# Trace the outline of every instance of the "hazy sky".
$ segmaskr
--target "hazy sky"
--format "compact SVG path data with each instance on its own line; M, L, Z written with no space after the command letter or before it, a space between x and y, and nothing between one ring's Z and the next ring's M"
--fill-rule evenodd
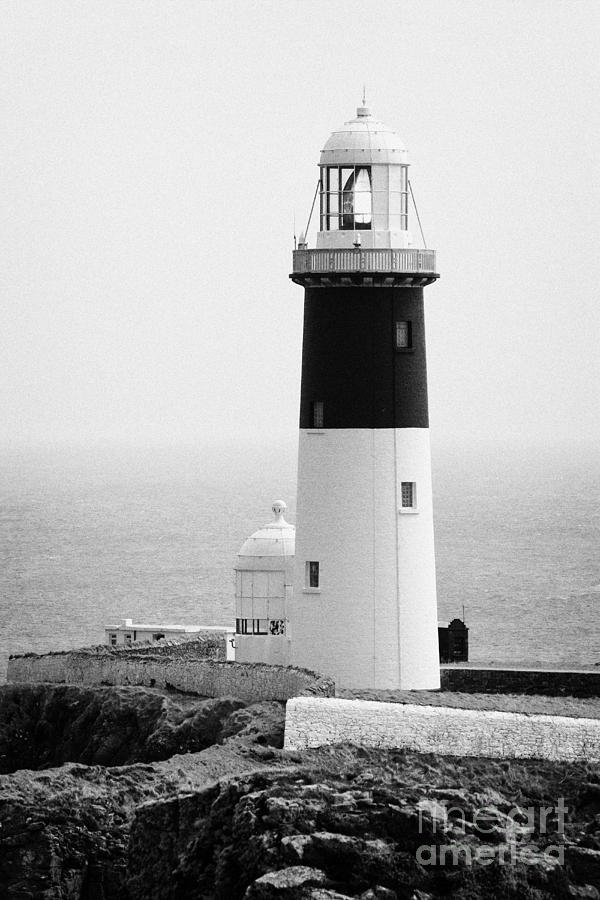
M0 56L3 72L0 186L2 199L0 420L5 440L126 439L141 442L243 433L255 441L296 435L298 414L303 290L289 281L294 218L304 228L315 187L320 149L333 129L354 114L366 81L368 102L374 114L399 131L409 150L412 180L428 244L437 249L441 280L426 290L430 408L434 440L477 435L553 439L600 437L599 168L600 7L596 0L484 0L244 2L130 2L5 1L0 7Z

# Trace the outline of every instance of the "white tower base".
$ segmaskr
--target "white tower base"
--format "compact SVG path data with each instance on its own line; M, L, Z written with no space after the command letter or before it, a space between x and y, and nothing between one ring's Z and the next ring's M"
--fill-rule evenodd
M337 687L394 689L440 689L429 430L425 428L382 429L301 429L300 433L297 521L303 523L296 536L294 599L290 617L292 664L316 670L334 678ZM319 588L309 588L306 581L306 562L319 561ZM402 507L402 483L414 484L415 507Z

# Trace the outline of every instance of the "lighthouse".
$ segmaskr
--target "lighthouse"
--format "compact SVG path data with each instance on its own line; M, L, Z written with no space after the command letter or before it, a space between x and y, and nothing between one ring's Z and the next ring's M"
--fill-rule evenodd
M315 248L309 248L303 236L293 255L292 281L304 287L304 316L293 603L288 611L291 663L333 676L338 687L417 689L436 689L440 684L424 316L424 287L437 280L435 252L413 242L409 228L409 184L407 152L398 135L372 116L363 101L355 116L330 136L321 153L319 168L320 221Z

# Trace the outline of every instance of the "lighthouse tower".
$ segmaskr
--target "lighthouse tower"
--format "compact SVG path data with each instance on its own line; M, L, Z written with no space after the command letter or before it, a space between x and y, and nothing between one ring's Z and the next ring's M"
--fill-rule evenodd
M303 237L294 254L292 280L305 288L294 587L294 599L289 611L291 662L333 676L338 686L413 689L434 689L440 687L423 299L423 288L437 279L434 251L415 247L409 231L407 154L400 138L363 107L327 140L320 159L320 226L315 249L309 249Z

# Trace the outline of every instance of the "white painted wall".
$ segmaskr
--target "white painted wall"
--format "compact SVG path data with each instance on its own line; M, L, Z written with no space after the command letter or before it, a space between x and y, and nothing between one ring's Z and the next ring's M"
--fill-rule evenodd
M286 525L286 530L292 535L285 541L261 540L261 551L275 555L239 555L236 567L236 591L235 595L236 619L247 619L251 631L253 620L258 619L268 622L275 620L284 622L285 634L235 634L235 661L250 663L260 662L276 665L288 665L290 660L288 613L293 593L294 556L293 527ZM268 525L255 534L267 531ZM252 537L244 546L251 543Z
M339 687L368 687L418 689L439 688L439 668L429 433L427 429L409 429L333 429L300 431L294 598L289 614L292 663L331 675ZM417 485L418 512L400 513L400 482L413 480ZM304 590L306 560L320 561L321 587L318 593Z
M275 665L288 665L290 657L290 642L287 635L251 635L235 634L235 658L237 662L252 663L260 662Z
M389 748L404 748L426 753L432 752L460 756L481 756L493 758L538 758L552 760L600 760L600 720L595 719L510 713L505 712L408 705L370 701L295 697L287 702L284 749L297 750L339 743L351 743L368 747Z

